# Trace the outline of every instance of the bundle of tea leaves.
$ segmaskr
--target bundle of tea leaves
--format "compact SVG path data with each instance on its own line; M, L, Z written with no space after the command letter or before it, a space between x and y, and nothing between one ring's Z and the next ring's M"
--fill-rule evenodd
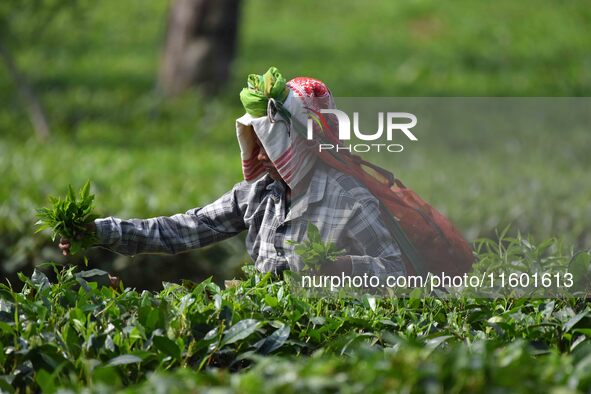
M68 192L65 198L50 197L51 206L42 208L37 210L37 216L39 220L36 223L39 227L36 233L50 228L52 235L52 240L59 236L61 236L69 240L71 245L70 250L70 254L75 254L82 249L88 248L96 242L96 236L88 231L88 225L94 221L97 217L93 212L94 207L93 205L94 195L90 193L90 181L87 181L80 191L77 197L70 185L68 188Z
M318 271L322 265L327 263L334 262L336 258L344 254L346 250L339 250L333 242L323 243L319 230L313 223L309 222L307 228L307 239L300 243L289 241L288 242L295 245L294 252L300 256L304 264L303 271Z

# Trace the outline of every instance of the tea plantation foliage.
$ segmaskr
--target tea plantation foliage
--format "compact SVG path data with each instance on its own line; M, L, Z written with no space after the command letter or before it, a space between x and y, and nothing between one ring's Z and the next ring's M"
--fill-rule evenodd
M584 298L538 299L500 297L495 299L418 297L396 298L378 298L368 295L357 298L314 298L294 294L290 276L279 278L255 273L252 266L245 266L247 279L222 289L210 280L200 282L165 283L161 292L138 291L121 285L116 289L101 284L102 270L78 271L75 267L51 266L57 278L53 283L39 270L30 277L20 276L25 285L21 292L12 291L9 286L0 285L0 388L8 392L40 390L50 393L61 387L62 392L108 392L126 387L126 392L181 392L220 388L228 392L329 392L337 390L354 393L394 391L413 392L585 392L591 390L591 314L588 302Z

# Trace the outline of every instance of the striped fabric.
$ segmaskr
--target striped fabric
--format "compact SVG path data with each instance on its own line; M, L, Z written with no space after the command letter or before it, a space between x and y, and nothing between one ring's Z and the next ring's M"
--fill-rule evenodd
M377 199L354 178L318 163L314 168L304 192L288 199L284 184L265 175L254 182L242 182L211 204L169 217L124 220L112 217L95 220L100 245L128 256L143 253L177 253L208 245L246 231L246 249L260 272L279 272L286 269L298 271L303 265L293 250L294 246L287 241L302 242L305 238L305 232L309 220L319 228L323 241L333 241L352 258L354 275L404 275L405 271L399 248L382 222Z
M288 96L283 105L290 112L292 120L288 122L279 113L256 118L247 113L236 121L237 136L240 147L244 179L248 182L252 182L264 175L265 171L256 158L259 151L256 138L260 140L264 147L267 154L281 176L290 188L295 188L313 166L316 160L316 154L311 145L294 128L306 124L307 112L302 105L301 100L290 91Z

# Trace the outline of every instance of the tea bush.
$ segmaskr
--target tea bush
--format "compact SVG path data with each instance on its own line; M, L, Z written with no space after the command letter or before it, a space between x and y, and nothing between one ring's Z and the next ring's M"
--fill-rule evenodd
M255 273L253 266L245 266L245 279L223 289L210 280L197 283L185 280L179 284L165 283L161 292L138 291L121 285L116 289L99 283L106 273L99 270L78 271L75 266L63 267L48 263L56 278L53 284L40 269L30 277L19 275L25 285L19 293L2 283L0 291L0 385L5 391L31 390L38 386L45 392L52 392L61 386L77 392L85 388L95 392L110 391L128 386L132 392L197 390L213 386L223 387L239 392L255 392L263 387L266 392L296 391L302 388L316 393L338 390L353 392L391 390L431 391L485 391L491 388L523 391L554 387L584 391L591 389L591 376L588 368L591 332L590 304L583 298L473 298L468 296L440 298L411 295L405 298L351 297L314 297L295 292L292 276L280 277ZM545 242L545 250L532 251L528 258L547 255L556 247ZM569 263L579 255L561 255L556 250L548 256ZM494 259L494 250L488 250L479 261ZM506 258L506 249L501 248L494 263ZM584 251L587 268L591 259L591 252Z

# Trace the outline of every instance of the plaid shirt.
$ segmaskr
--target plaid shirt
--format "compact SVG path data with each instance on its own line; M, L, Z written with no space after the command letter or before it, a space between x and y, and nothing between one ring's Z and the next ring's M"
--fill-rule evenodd
M322 240L335 242L339 249L345 249L352 259L353 275L406 275L398 246L381 220L378 200L354 178L324 165L317 165L306 192L289 200L283 183L272 179L268 174L253 183L240 182L213 203L168 217L124 220L112 217L95 220L100 245L122 254L131 255L142 253L177 253L211 244L247 230L246 243L247 250L259 271L277 273L285 269L300 270L303 264L293 250L295 246L288 241L302 242L305 238L308 220L319 228Z

